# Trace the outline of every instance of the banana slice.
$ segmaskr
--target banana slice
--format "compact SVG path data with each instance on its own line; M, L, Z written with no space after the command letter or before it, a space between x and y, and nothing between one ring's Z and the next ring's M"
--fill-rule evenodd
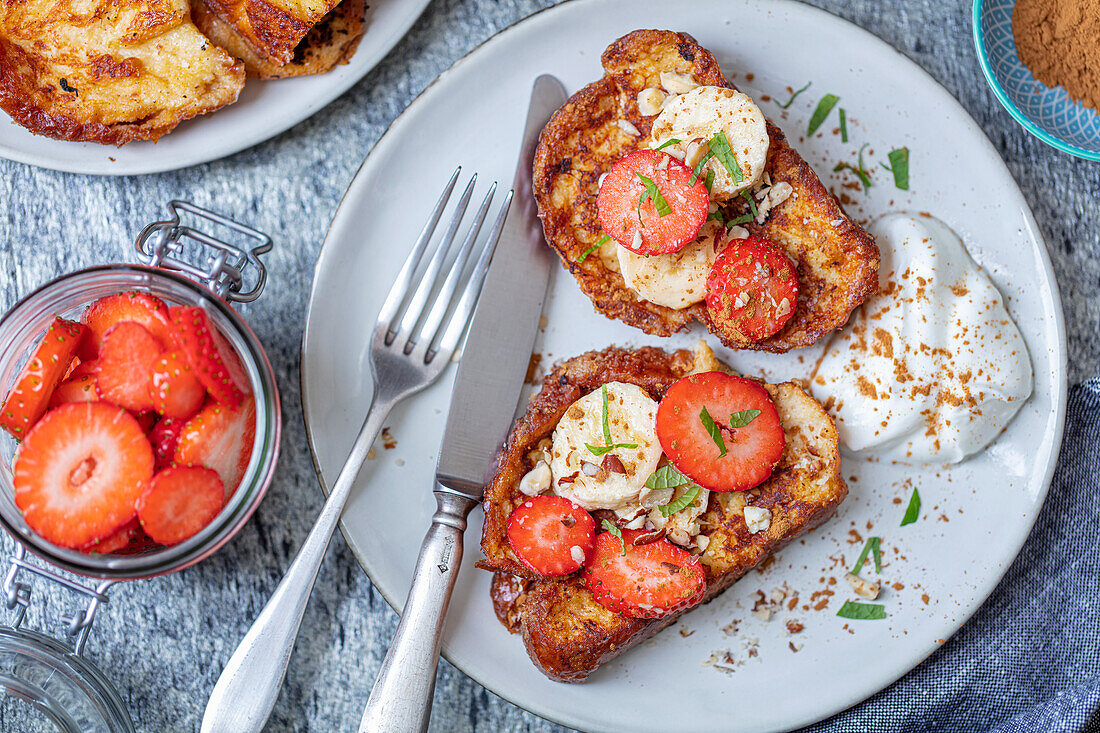
M633 444L632 448L619 447L597 456L585 445L599 447L607 445L603 430L603 402L601 389L578 400L569 407L555 429L551 454L552 490L589 510L602 509L620 509L632 504L637 505L646 480L656 469L663 452L655 431L657 404L645 391L635 385L612 381L606 385L608 421L613 444Z
M687 93L678 95L666 105L651 127L651 145L655 148L673 138L682 141L663 149L671 154L682 153L685 164L694 167L709 148L707 144L718 131L724 133L741 170L743 180L737 184L724 165L716 158L711 158L703 170L714 170L715 178L711 191L712 199L723 201L752 186L759 181L763 173L768 149L769 139L763 114L750 97L734 90L711 86L700 86Z
M682 309L703 300L706 295L706 281L717 254L719 242L724 230L717 222L709 222L701 229L699 239L676 253L650 256L639 255L621 246L617 246L620 272L629 288L635 291L643 300L674 309Z

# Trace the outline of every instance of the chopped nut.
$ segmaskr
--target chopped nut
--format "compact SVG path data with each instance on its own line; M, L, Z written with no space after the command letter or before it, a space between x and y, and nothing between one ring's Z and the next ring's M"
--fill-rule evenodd
M705 552L709 546L710 540L708 536L700 534L696 536L695 541L696 546L700 552Z
M602 467L610 473L627 474L624 464L615 454L607 454L602 462Z
M874 600L878 598L880 591L880 583L867 581L858 575L851 573L846 573L845 578L856 594L862 598L869 600Z
M791 641L787 644L792 652L796 652L800 651L803 647L802 643L798 643Z
M529 496L533 496L548 490L550 488L552 476L550 468L546 462L539 460L532 469L525 474L521 480L519 486L520 491Z
M560 520L563 525L567 528L573 527L576 523L576 519L571 515L567 515Z
M770 621L773 615L773 611L771 607L767 606L752 610L752 614L758 619L765 622Z
M641 133L633 123L623 118L619 118L615 122L622 131L633 136L640 137Z
M681 94L689 92L699 86L690 75L678 72L660 72L660 79L662 88L673 94Z
M662 538L665 533L664 529L654 531L650 531L636 537L632 544L635 546L640 546L654 542Z
M571 558L577 563L582 565L585 561L585 556L582 548L576 545L570 546L570 552Z
M729 239L743 239L748 238L750 234L748 230L744 227L735 225L729 229L727 234Z
M586 476L593 477L599 473L600 469L598 465L585 460L580 467L582 471Z
M659 114L661 110L661 106L667 97L666 93L659 89L650 87L642 90L637 94L637 104L639 113L645 116L651 116Z
M635 249L640 249L643 243L643 238L641 232L637 231L632 239L632 245Z
M752 506L745 506L743 512L746 525L751 534L755 534L762 531L766 531L770 527L771 519L771 512L767 508Z

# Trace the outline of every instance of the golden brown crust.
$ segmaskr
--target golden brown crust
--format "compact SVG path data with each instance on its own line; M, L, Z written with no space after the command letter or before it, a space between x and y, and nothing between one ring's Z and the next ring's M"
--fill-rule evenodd
M326 73L336 66L346 64L355 52L364 33L365 0L344 0L315 25L295 48L291 60L285 64L258 54L237 28L224 20L211 10L206 0L192 0L194 23L210 40L244 63L248 78L277 79Z
M250 49L256 57L267 60L275 66L284 66L293 60L296 48L313 26L317 24L338 4L339 0L249 0L205 0L208 10L235 29L237 35Z
M60 139L121 145L132 140L155 140L186 119L209 112L235 101L244 83L244 66L207 41L191 23L187 4L174 0L91 1L0 0L0 106L17 122L34 133Z
M501 593L493 594L497 613L513 631L517 622L530 658L547 676L558 681L581 682L602 664L671 624L680 614L656 620L639 620L612 613L596 602L577 574L562 578L542 578L523 567L511 552L504 529L510 512L526 498L517 487L528 467L528 453L552 432L561 416L574 401L609 381L633 382L657 398L695 366L695 356L687 351L668 352L649 347L632 351L615 348L591 352L563 363L545 379L541 390L532 399L498 459L498 468L485 493L482 547L486 557L477 566L498 572L493 587L507 587L510 574L523 577L523 591L511 594L507 602ZM840 473L839 440L835 426L823 408L794 383L764 384L777 405L786 435L785 451L771 478L749 492L713 493L700 524L710 541L701 558L708 582L704 603L710 600L792 540L828 519L848 493ZM752 535L745 526L743 510L747 503L771 510L771 527ZM701 368L714 368L708 361Z
M613 42L602 56L606 76L575 93L542 130L533 165L533 186L546 238L598 312L654 335L668 336L700 320L730 347L780 352L813 344L820 336L844 325L850 314L876 287L879 253L870 235L850 219L778 128L768 123L770 142L766 170L773 182L790 182L796 195L774 209L763 225L749 224L747 228L776 242L796 261L803 294L790 321L779 333L760 342L739 341L736 335L718 332L703 302L679 311L645 301L627 287L619 272L614 240L577 262L602 236L596 208L599 176L648 136L654 119L638 113L637 92L650 87L660 87L660 71L689 73L699 84L731 88L713 56L685 33L639 29ZM617 122L626 119L642 134L640 138L625 132Z

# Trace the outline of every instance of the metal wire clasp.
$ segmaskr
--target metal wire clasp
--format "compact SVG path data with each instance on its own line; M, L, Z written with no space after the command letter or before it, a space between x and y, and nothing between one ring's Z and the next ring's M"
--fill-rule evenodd
M17 544L15 554L9 558L11 566L4 581L3 588L5 604L8 610L15 610L15 616L11 628L19 628L30 604L31 583L18 580L21 571L26 571L47 579L89 598L85 608L62 616L61 620L65 625L66 634L78 656L82 653L98 608L109 601L106 591L118 581L110 580L101 581L94 587L84 585L74 580L67 578L52 570L35 565L26 558L26 548L21 544Z
M214 292L229 301L252 302L262 293L266 282L266 271L258 256L268 252L272 246L272 239L263 232L188 202L173 200L170 204L172 219L153 223L144 228L136 242L136 249L150 265L184 273L202 281ZM255 245L250 247L228 242L201 230L181 223L181 212L187 213L240 235ZM252 285L245 289L246 280Z

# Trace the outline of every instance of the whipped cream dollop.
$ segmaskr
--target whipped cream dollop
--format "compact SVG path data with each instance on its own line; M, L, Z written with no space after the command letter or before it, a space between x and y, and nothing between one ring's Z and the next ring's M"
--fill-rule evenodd
M812 380L812 391L835 418L841 440L850 451L913 463L955 463L983 449L999 435L1032 391L1032 368L1023 338L1007 311L1000 293L967 252L960 238L941 221L924 215L898 214L886 215L869 227L882 252L879 293L869 299L848 325L830 341Z

